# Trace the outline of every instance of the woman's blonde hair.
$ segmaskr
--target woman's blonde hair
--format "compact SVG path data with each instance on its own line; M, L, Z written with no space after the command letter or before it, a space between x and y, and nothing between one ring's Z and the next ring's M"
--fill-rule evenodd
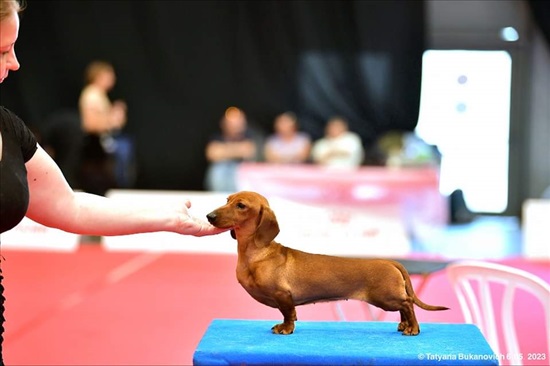
M24 8L25 7L24 0L0 0L0 21L2 21L11 15L11 14L14 10L16 13L20 13Z

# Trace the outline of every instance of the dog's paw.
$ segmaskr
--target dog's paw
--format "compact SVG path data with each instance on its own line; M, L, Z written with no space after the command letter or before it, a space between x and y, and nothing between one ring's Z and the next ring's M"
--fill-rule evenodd
M276 325L271 328L273 333L276 334L281 334L285 335L292 334L294 330L294 324L290 324L282 323Z
M398 326L397 331L402 332L408 327L408 322L403 321L401 322L400 322Z
M402 335L409 336L415 336L419 334L420 332L420 331L419 327L412 327L410 326L403 329Z

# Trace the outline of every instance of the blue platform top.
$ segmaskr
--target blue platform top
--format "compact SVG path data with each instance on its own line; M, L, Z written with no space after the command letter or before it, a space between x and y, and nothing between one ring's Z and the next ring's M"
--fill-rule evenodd
M206 366L223 365L440 365L498 365L499 361L477 327L470 324L420 323L421 333L417 336L403 336L397 329L397 322L296 322L296 329L292 335L272 335L271 328L277 320L253 320L215 319L210 324L194 353L193 364Z

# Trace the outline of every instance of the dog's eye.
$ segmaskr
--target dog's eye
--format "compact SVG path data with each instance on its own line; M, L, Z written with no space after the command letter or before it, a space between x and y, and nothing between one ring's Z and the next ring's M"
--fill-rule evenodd
M246 208L246 205L244 203L240 202L236 204L237 208L242 209Z

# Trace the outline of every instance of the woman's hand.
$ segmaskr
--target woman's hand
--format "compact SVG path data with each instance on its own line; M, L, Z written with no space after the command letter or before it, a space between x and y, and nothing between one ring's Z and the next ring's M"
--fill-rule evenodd
M179 225L180 227L175 229L178 233L186 235L191 235L199 237L204 236L218 234L222 232L229 230L217 228L204 219L202 219L195 217L190 214L188 209L191 207L191 202L186 199L185 206L181 208L181 221Z

